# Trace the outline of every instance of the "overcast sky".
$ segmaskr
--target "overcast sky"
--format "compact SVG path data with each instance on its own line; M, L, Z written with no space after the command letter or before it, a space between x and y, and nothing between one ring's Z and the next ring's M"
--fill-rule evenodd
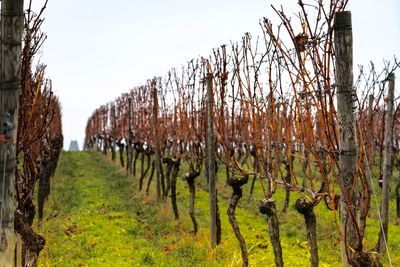
M87 119L96 108L114 99L134 86L142 84L154 76L165 75L170 68L179 67L191 59L200 56L208 56L214 47L234 41L240 41L243 34L248 31L254 36L260 34L259 19L263 17L271 18L275 24L279 23L270 6L283 4L288 13L293 14L296 1L260 0L141 0L70 0L66 1L56 0L49 0L43 29L48 35L40 60L47 65L47 76L53 80L53 88L61 100L63 111L64 148L68 149L71 140L77 140L81 149ZM382 63L383 59L392 59L394 55L400 58L400 0L350 0L348 10L352 10L354 47L354 64L367 64L371 60L377 63ZM396 82L398 86L400 73L398 71ZM34 0L39 5L43 0Z

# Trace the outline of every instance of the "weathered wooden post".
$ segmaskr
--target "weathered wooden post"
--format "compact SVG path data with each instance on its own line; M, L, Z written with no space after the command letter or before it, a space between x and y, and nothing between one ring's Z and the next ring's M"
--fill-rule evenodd
M23 0L1 0L1 36L0 93L0 125L3 126L0 140L0 199L1 203L0 216L0 266L3 267L13 266L15 242L14 223L15 201L15 178L16 156L16 146L18 115L18 111L21 76L21 48L24 18L23 11Z
M368 115L369 121L371 121L373 116L373 109L374 95L372 94L369 95L368 106Z
M334 30L334 38L336 62L337 109L339 121L339 170L340 168L339 180L341 192L340 208L341 231L342 235L341 242L342 266L350 266L349 260L352 258L352 250L356 249L358 245L357 226L357 208L358 203L357 199L358 195L355 181L356 177L357 153L358 155L357 146L355 120L355 116L353 112L354 104L353 96L355 93L353 87L353 49L352 30L351 11L344 11L335 13Z
M385 133L384 139L383 172L382 194L381 211L382 226L380 230L378 242L377 246L378 252L383 253L386 248L386 244L388 240L389 209L389 196L390 182L392 174L392 156L393 122L394 91L395 83L395 77L394 73L390 73L387 80L389 84L387 97L386 102Z
M115 104L113 104L111 105L110 116L111 114L110 123L111 127L110 140L110 145L112 161L115 162L116 158L116 108Z
M163 182L161 160L161 152L158 121L158 115L159 109L158 104L157 81L155 77L151 82L151 87L153 99L153 128L155 132L155 152L156 160L155 158L156 170L156 175L157 179L156 183L157 193L157 198L159 202L163 196L163 201L166 201L164 193L165 189L165 185L161 183Z
M368 104L368 109L367 118L368 120L367 125L368 129L371 129L368 132L367 130L367 134L366 138L369 149L371 152L374 151L373 146L374 143L373 138L374 134L372 128L373 130L373 109L374 95L372 94L369 95ZM373 155L373 154L374 153L370 154ZM368 160L370 160L369 158ZM368 151L368 148L367 149ZM371 159L372 161L372 158Z
M99 137L98 139L99 134L98 127L98 119L96 113L93 118L95 131L94 142L93 148L97 153L98 149L98 145Z
M398 174L399 172L397 184L395 189L395 193L396 197L395 196L396 202L396 214L397 218L400 218L400 167L398 164L397 167L399 171Z
M207 73L204 82L206 82L207 90L207 143L208 145L207 150L208 172L209 191L210 211L210 244L213 249L217 244L217 203L216 180L216 171L215 173L216 165L215 167L216 157L215 152L216 150L214 126L214 114L213 105L214 101L213 82L213 76L211 73Z
M132 145L133 138L132 125L131 115L132 103L132 98L129 94L128 99L128 130L126 144L127 163L126 167L127 175L129 175L132 171L132 160L133 156Z

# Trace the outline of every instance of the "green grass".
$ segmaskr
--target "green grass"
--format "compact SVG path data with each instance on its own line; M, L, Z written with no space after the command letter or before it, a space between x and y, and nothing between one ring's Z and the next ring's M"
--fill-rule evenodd
M220 168L218 192L222 224L222 244L212 251L209 247L208 214L208 196L204 178L197 178L196 213L200 228L196 237L191 234L192 226L188 212L189 194L185 181L179 177L177 186L180 220L175 222L170 204L157 204L154 188L155 182L149 197L137 191L136 184L125 172L102 155L88 152L64 152L61 156L58 169L52 183L52 191L46 206L45 215L56 214L57 216L44 223L37 231L45 236L47 244L39 259L39 266L241 266L240 249L227 218L226 211L232 189L222 185L225 178L224 168ZM274 266L273 254L268 234L268 229L265 217L258 212L258 203L262 196L259 181L252 198L248 194L250 183L244 187L244 195L237 210L237 217L241 231L246 241L251 266ZM309 266L309 255L303 218L294 210L293 205L299 195L292 194L289 208L286 214L279 212L280 230L285 266ZM341 266L339 243L335 215L321 203L316 209L317 216L320 266ZM389 231L389 246L394 266L400 265L400 238L399 219L392 217ZM373 205L367 227L366 246L371 249L375 244L379 230L376 209ZM284 190L279 188L274 196L280 211L283 207ZM188 167L183 163L180 174L184 173ZM390 203L390 212L394 214L394 203ZM382 261L387 264L386 256Z

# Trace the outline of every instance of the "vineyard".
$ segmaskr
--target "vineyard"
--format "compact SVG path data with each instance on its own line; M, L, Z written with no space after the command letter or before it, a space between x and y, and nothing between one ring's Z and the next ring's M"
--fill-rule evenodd
M400 97L395 88L395 74L400 64L395 56L380 69L373 64L354 67L352 21L347 0L315 1L299 1L296 16L286 13L284 7L270 6L280 20L260 19L260 36L245 33L241 40L212 49L209 56L192 59L180 68L173 68L160 77L154 77L95 110L87 121L83 152L62 152L63 143L61 105L52 90L52 81L45 77L46 65L35 62L47 36L41 31L47 1L38 13L32 12L32 0L24 13L24 1L2 0L1 91L2 95L0 149L2 159L1 204L0 266L307 266L399 266L400 180Z

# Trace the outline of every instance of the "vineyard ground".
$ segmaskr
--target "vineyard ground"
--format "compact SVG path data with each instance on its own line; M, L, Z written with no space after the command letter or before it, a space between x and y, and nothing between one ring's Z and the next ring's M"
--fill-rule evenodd
M209 249L208 214L208 198L204 178L197 178L196 213L200 229L196 237L191 235L192 225L188 212L189 194L186 183L182 178L178 179L177 188L180 220L175 222L170 204L157 205L154 188L149 196L137 191L137 183L125 175L125 171L102 155L91 152L63 152L61 156L56 174L52 181L52 191L46 205L45 217L57 215L40 225L36 230L45 236L47 243L39 259L39 266L241 266L240 249L227 218L226 212L231 192L230 188L224 186L225 174L222 169L218 175L220 181L218 186L219 204L222 223L222 243L214 250ZM258 203L262 196L259 184L252 198L248 195L250 184L244 188L244 195L237 210L237 218L249 252L250 266L274 266L272 247L270 245L266 220L258 211ZM291 194L289 210L285 213L279 212L280 227L284 261L286 266L309 266L308 248L303 218L292 208L299 194ZM320 266L340 266L340 254L335 215L321 203L316 207L318 230ZM400 266L400 220L392 216L389 231L389 246L392 258L393 266ZM377 239L378 225L375 205L373 205L367 227L366 242L368 248L374 247ZM274 196L280 211L283 207L284 189L278 189ZM187 171L187 165L181 165L180 177ZM395 214L394 200L390 206L390 214ZM395 172L393 184L399 174ZM387 265L386 257L382 262Z

